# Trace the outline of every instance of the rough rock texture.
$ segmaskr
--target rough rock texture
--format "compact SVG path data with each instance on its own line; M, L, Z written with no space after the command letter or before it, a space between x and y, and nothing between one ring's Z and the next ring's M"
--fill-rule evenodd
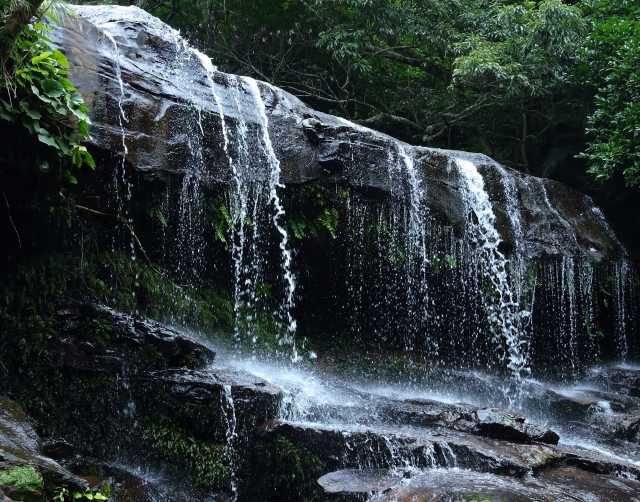
M121 313L104 306L84 305L80 310L63 310L58 313L61 330L66 336L59 342L63 352L63 363L76 370L94 372L124 372L128 361L132 356L142 368L150 367L161 368L180 366L201 367L213 361L215 357L215 352L189 337L169 327L144 317ZM96 332L96 325L106 328L104 335L109 336L109 350L101 350L99 341L92 343L92 331ZM143 357L136 357L135 353L144 353ZM154 353L152 358L150 352Z
M606 477L570 468L556 468L526 479L512 479L494 476L489 474L466 471L458 471L455 477L445 471L420 472L410 471L364 471L344 470L330 473L317 480L329 495L328 500L352 501L369 500L368 493L374 492L378 494L375 500L386 502L408 502L420 500L439 501L479 501L498 500L506 502L519 502L525 500L534 500L538 502L574 502L578 500L626 501L631 500L638 487L637 482L622 479L610 484Z
M0 395L0 442L4 447L8 447L34 453L39 453L42 449L41 441L36 432L28 421L25 413L20 404Z
M231 162L248 164L248 176L263 180L271 175L256 133L263 125L258 98L266 105L269 134L281 166L280 182L295 184L321 179L337 182L375 198L392 196L406 200L411 194L411 171L420 182L416 204L440 221L462 231L467 220L466 185L455 159L471 161L482 175L496 215L496 226L507 250L517 248L526 256L568 254L596 261L621 255L621 247L600 213L588 197L552 181L534 178L506 169L484 155L412 147L387 136L331 116L313 111L287 92L264 83L256 82L261 97L256 96L254 83L244 78L205 69L202 59L188 47L178 33L137 7L99 6L74 7L80 18L68 18L61 27L55 27L52 37L71 62L71 80L82 93L91 110L93 123L91 130L94 146L122 154L124 141L127 147L126 160L155 179L173 173L194 175L207 182L229 183L232 176ZM243 153L235 128L240 123L247 125L248 153Z
M68 471L53 460L42 454L41 441L36 432L30 424L20 404L0 395L0 474L7 474L17 468L32 467L42 479L41 486L30 489L22 488L11 483L3 483L0 479L0 497L6 497L10 500L25 500L36 501L45 500L46 492L56 486L65 485L72 490L84 491L87 486L87 482Z
M138 384L144 388L144 392L140 392L139 406L150 416L171 417L197 437L224 443L232 420L234 433L244 441L248 439L257 425L277 416L282 400L282 392L263 380L242 371L223 369L210 369L206 371L198 371L181 369L153 372L138 378Z
M457 467L492 473L520 476L544 466L550 461L562 457L549 447L538 445L513 444L477 437L463 433L449 434L441 430L403 429L333 428L329 426L273 421L261 427L257 434L264 439L273 436L285 437L293 443L311 451L323 461L328 469L363 468L386 468L410 465L417 468Z
M559 440L558 434L544 426L528 423L523 416L497 408L488 408L484 409L466 404L447 404L435 401L420 399L401 401L391 401L382 406L385 417L390 417L392 421L401 425L409 425L421 427L437 426L481 436L525 443L536 443L557 444Z

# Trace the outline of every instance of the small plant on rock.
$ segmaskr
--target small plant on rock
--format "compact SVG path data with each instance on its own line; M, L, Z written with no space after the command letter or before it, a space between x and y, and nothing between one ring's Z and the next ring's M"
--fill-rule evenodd
M36 489L42 487L43 483L43 479L33 466L26 465L13 467L10 471L0 472L0 485L9 485L30 492L35 492Z

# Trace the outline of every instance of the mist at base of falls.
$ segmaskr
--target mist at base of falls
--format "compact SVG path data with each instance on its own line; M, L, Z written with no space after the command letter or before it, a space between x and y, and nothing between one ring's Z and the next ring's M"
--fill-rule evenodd
M567 403L586 403L583 408L590 413L614 414L611 407L619 406L624 397L615 393L603 377L606 373L621 370L640 370L640 366L613 364L585 368L582 373L569 381L556 379L522 379L518 402L513 403L503 392L504 387L511 385L509 379L484 372L442 367L438 368L421 367L420 377L407 378L406 371L399 370L398 361L389 362L393 368L378 368L385 376L364 376L336 368L335 361L318 360L295 364L238 357L222 347L215 347L219 355L211 370L223 368L244 371L261 379L283 392L279 420L341 431L372 431L384 435L412 434L419 430L398 415L405 403L417 403L444 410L449 406L468 405L479 408L502 408L525 416L529 423L542 424L560 434L560 444L581 449L640 466L640 451L578 423L566 409ZM414 376L418 365L414 365Z

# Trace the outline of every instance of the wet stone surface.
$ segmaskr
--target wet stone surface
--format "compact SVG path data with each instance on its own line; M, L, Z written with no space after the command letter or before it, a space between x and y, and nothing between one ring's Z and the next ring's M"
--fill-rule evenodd
M66 485L72 489L84 491L87 485L86 481L74 475L56 462L42 453L41 440L29 422L20 404L0 395L0 500L25 500L34 502L43 501L55 486ZM20 486L11 473L22 472L27 468L35 470L34 474L30 478L33 482L27 487Z
M239 158L233 141L227 147L219 115L224 114L226 129L233 130L241 121L248 127L247 137L255 137L262 121L251 87L245 78L216 71L209 75L199 57L187 47L177 32L137 7L101 6L74 6L79 18L69 17L50 35L69 60L74 70L70 76L91 110L93 146L121 154L123 137L117 114L110 112L121 104L127 117L124 133L128 161L151 179L163 179L168 174L185 174L185 159L191 156L188 125L197 109L202 131L202 179L210 183L230 183L232 176L230 158ZM405 175L397 166L403 164L399 151L404 151L411 157L425 189L420 203L436 219L460 231L466 224L467 210L463 195L464 182L451 166L457 157L472 162L481 174L498 218L498 230L506 248L520 247L521 253L533 257L566 253L594 262L619 256L623 250L590 198L551 180L541 180L500 166L484 155L408 146L388 136L311 109L289 93L260 81L258 88L268 116L270 136L281 167L281 183L297 184L318 180L326 180L353 188L371 199L410 198ZM269 177L259 154L250 156L254 164L249 171L258 182ZM516 238L508 216L515 211L519 212L524 232ZM506 196L506 185L515 187L516 197ZM211 80L220 99L217 104L212 95ZM260 146L251 144L249 150L258 152ZM123 90L116 77L122 74Z
M513 502L531 501L542 502L573 502L577 501L610 502L635 501L640 485L637 481L608 477L586 472L572 468L556 468L545 471L539 475L518 479L459 469L452 470L440 469L424 472L407 472L402 476L387 474L387 479L395 481L395 485L380 491L374 481L367 484L362 482L363 475L355 476L348 472L334 473L333 476L340 476L340 483L337 487L346 492L352 491L371 492L375 494L371 500L390 502L413 502L417 501L452 502L490 501ZM368 496L359 500L370 500Z

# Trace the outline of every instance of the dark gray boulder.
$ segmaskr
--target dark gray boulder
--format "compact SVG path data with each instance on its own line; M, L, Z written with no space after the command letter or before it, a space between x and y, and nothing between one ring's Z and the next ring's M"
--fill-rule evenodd
M173 367L204 367L215 359L215 352L206 346L185 334L165 325L142 316L128 314L116 311L105 306L85 305L78 309L69 309L60 311L57 316L60 326L60 339L55 343L62 352L62 361L65 366L80 371L110 373L124 373L127 368L135 371ZM102 338L108 337L108 349L102 347L99 331L103 331Z
M269 135L279 162L281 183L297 184L318 180L331 180L375 198L393 197L407 201L413 196L420 211L463 232L467 219L467 187L457 162L470 161L481 174L496 217L496 226L506 249L517 249L523 256L572 255L595 261L618 258L624 251L590 198L555 182L531 177L505 168L484 155L408 146L390 137L308 108L300 100L277 87L205 68L209 64L189 48L177 32L137 7L101 6L75 6L79 18L68 18L50 35L72 63L70 79L82 93L92 112L92 145L112 152L125 153L126 160L152 178L162 178L171 173L198 177L205 183L229 183L233 175L232 164L246 163L245 176L257 180L268 180L271 170L257 138L265 123L259 102L264 103ZM248 151L244 152L236 132L240 123L247 127ZM411 179L417 180L420 188L412 187Z

